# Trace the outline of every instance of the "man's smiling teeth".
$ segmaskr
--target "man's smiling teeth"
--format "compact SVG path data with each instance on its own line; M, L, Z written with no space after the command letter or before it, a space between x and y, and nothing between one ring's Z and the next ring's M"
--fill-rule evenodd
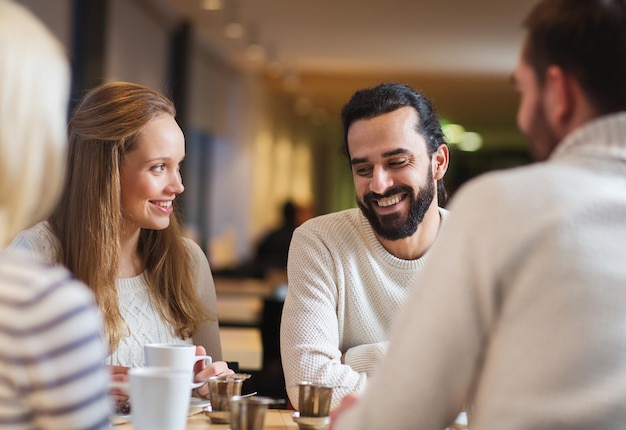
M379 207L387 207L398 203L401 199L402 198L398 195L392 197L379 199L377 202Z
M154 201L153 203L159 206L164 208L168 208L172 205L172 201Z

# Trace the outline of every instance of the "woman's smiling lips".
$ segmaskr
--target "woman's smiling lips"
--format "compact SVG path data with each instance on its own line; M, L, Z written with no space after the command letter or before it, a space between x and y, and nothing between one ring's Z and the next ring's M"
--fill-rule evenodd
M151 204L155 206L158 210L165 214L171 214L173 210L172 200L164 200L162 201L150 201Z

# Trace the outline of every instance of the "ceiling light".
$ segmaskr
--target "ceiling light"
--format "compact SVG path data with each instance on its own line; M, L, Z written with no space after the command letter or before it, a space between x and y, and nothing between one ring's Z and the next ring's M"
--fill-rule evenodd
M223 4L222 0L201 0L201 8L205 10L216 11L214 10L219 10L222 8Z
M235 22L231 22L226 25L225 30L225 35L229 38L233 39L237 39L242 37L244 33L244 29L242 24Z

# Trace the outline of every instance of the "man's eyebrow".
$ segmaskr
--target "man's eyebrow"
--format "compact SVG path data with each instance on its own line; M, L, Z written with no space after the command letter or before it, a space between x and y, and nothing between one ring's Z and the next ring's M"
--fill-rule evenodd
M412 152L408 149L404 148L399 148L394 150L393 150L383 153L382 156L386 158L387 157L389 157L400 154L408 154Z
M364 163L368 161L368 159L366 158L353 158L350 160L350 164L353 165Z

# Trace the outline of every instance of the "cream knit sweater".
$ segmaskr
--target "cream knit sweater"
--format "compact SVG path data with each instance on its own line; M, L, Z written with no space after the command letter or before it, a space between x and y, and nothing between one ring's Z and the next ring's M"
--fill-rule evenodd
M284 306L281 327L281 355L288 395L294 407L298 405L297 382L304 380L336 385L333 394L333 408L349 391L363 391L368 377L374 373L386 351L390 326L413 285L419 277L429 253L416 260L402 260L389 253L377 239L369 223L357 208L310 219L295 231L291 242L288 261L288 291ZM447 217L447 210L440 209L441 218ZM345 364L341 363L341 355L345 353Z
M189 254L193 261L197 291L200 299L214 319L202 323L199 329L192 339L182 340L174 334L173 329L161 316L149 295L148 285L143 273L135 277L116 280L120 311L129 329L127 336L122 339L118 347L106 360L106 364L130 367L139 367L144 365L143 352L143 345L147 343L191 343L204 346L213 361L221 360L222 356L218 322L215 288L206 256L195 242L185 239ZM10 247L23 249L41 257L48 262L55 263L59 243L47 222L43 222L17 235Z

